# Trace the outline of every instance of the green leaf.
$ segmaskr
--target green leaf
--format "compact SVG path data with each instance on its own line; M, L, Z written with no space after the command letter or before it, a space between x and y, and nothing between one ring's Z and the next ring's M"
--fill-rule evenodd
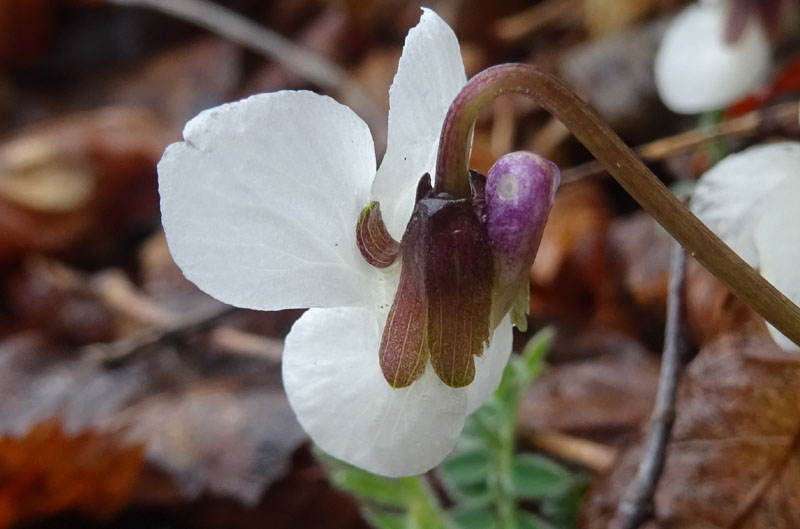
M573 483L573 479L567 471L552 461L541 456L530 454L526 454L515 457L512 466L511 482L514 492L518 497L536 499L550 497L565 493Z
M450 517L460 529L495 529L497 525L494 514L485 509L480 509L459 507L450 511Z
M585 476L577 475L573 477L574 482L567 492L551 498L543 499L540 504L541 514L561 528L568 529L577 528L577 522L585 493L589 486L591 481Z
M483 507L489 504L494 498L494 494L486 481L470 484L461 484L447 481L443 481L448 492L461 506L475 508Z
M404 490L398 483L391 479L378 476L359 470L337 470L331 473L331 481L338 487L359 497L369 499L390 506L404 507L408 501Z
M394 514L385 513L375 509L365 508L362 511L362 515L369 525L375 529L406 529L405 516Z
M555 529L552 525L538 517L526 512L518 511L515 520L517 529Z
M525 374L528 384L540 374L544 367L544 357L549 350L555 337L555 331L553 327L546 327L540 331L529 340L521 355L524 360Z
M462 484L467 485L485 481L489 470L490 456L488 452L484 449L479 448L470 450L458 451L451 455L440 465L439 470L444 479L456 484Z

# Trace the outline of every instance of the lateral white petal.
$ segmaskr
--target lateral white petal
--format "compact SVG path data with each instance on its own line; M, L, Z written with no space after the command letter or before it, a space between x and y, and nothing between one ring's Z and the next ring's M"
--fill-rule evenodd
M296 322L286 340L283 361L283 381L290 403L303 427L323 450L333 456L374 473L387 476L402 476L422 473L436 466L452 449L463 426L467 404L467 390L449 388L442 383L429 365L422 377L407 388L393 389L387 384L380 369L378 356L381 328L386 315L359 308L311 309Z
M204 111L188 123L184 130L185 142L169 146L158 166L162 219L171 253L187 278L214 297L236 306L265 310L314 306L371 306L373 293L380 276L361 257L355 241L355 225L361 208L368 204L370 184L375 172L373 145L367 126L351 110L329 98L312 93L286 91L259 95Z
M795 303L800 305L800 207L800 163L797 164L794 176L786 179L771 192L765 201L765 207L755 229L755 240L761 262L760 273ZM773 327L768 325L772 337L779 346L788 351L800 351L799 347Z
M467 81L457 38L450 27L434 12L424 8L418 25L411 29L406 39L395 77L390 90L390 105L386 153L372 188L373 197L381 202L381 208L388 230L398 241L402 236L413 208L415 190L420 179L426 172L434 175L439 136L446 112L457 94Z
M467 413L471 414L481 406L497 389L512 350L512 325L510 316L506 316L494 332L489 345L484 352L483 356L475 358L475 364L476 372L474 381L467 387L468 395Z
M723 108L758 88L767 76L770 65L770 51L767 37L761 25L752 20L738 41L732 44L725 43L726 5L714 2L689 5L675 18L665 35L655 58L655 76L658 92L663 102L673 111L688 114L700 113Z
M691 205L692 211L746 261L753 266L758 266L759 261L754 242L754 229L757 218L767 206L766 198L775 187L788 177L796 176L800 165L800 142L784 142L773 144L755 146L727 157L709 170L701 177L693 195Z

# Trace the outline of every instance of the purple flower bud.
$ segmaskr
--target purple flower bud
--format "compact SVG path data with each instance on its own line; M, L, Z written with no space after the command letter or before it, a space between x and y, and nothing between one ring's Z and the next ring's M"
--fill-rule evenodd
M555 192L560 182L560 172L555 164L533 153L520 151L502 156L488 172L485 193L488 235L497 258L497 288L502 290L510 286L518 285L521 280L527 279L530 267L536 254L553 201Z

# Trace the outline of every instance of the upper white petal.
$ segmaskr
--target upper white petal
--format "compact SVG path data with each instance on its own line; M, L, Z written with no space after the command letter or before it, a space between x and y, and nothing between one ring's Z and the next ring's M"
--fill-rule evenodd
M788 177L797 176L800 165L800 142L785 142L752 147L739 153L728 156L704 174L699 181L692 198L691 210L747 262L753 266L759 266L759 256L754 243L754 228L757 218L768 206L766 198L775 187Z
M665 34L655 59L655 76L658 92L663 102L675 112L690 114L700 113L725 107L758 88L766 77L770 66L770 52L768 40L762 26L754 21L750 23L739 40L733 44L725 43L726 6L720 3L708 2L688 6L675 19Z
M481 357L475 357L475 364L476 372L474 381L467 387L468 395L467 413L471 414L481 406L495 391L498 387L513 347L512 340L513 336L511 318L507 315L493 333L490 343Z
M795 168L795 173L775 187L765 201L765 207L755 229L755 240L761 262L760 270L762 275L794 302L800 305L800 206L800 161ZM768 329L776 343L785 350L800 351L799 347L769 324Z
M373 185L373 197L381 202L381 208L388 230L399 241L413 209L416 186L425 172L434 175L439 136L446 112L457 94L467 81L457 38L450 27L434 12L424 8L419 24L411 30L407 36L396 74L390 90L390 105L386 153Z
M333 456L377 474L392 476L419 474L436 466L452 449L462 428L466 414L468 397L467 390L450 388L442 384L429 364L422 377L407 388L393 389L385 381L379 365L378 352L382 327L386 314L357 308L310 309L296 322L286 340L283 361L283 380L289 400L302 426L322 449Z
M172 256L188 278L217 299L242 307L266 310L314 306L370 306L382 276L362 259L355 242L355 224L360 211L368 202L375 166L372 140L366 125L348 108L327 97L307 92L283 92L255 96L205 111L189 122L184 129L185 142L169 146L158 166L162 219Z

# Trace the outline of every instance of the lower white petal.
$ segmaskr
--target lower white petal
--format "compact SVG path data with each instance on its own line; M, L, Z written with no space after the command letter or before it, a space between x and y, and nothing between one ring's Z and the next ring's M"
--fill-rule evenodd
M374 306L373 298L383 276L363 260L355 243L355 225L361 210L368 202L375 166L373 145L367 126L350 109L327 97L307 92L286 91L259 95L202 112L184 128L185 142L169 146L158 166L163 224L172 255L188 279L218 299L237 306L265 310L319 306Z
M467 387L468 395L467 413L471 414L476 410L495 392L498 387L513 347L512 340L513 336L511 320L510 316L506 316L494 332L489 345L484 352L483 356L475 358L476 375L474 381Z
M320 447L333 456L374 473L389 476L398 476L418 474L433 468L451 451L463 426L467 410L468 394L466 389L454 389L443 385L429 365L422 377L406 389L393 389L387 384L380 369L378 353L382 325L386 315L359 308L311 309L296 322L286 340L283 361L283 380L289 400L301 424Z
M754 227L761 212L768 208L766 199L773 189L787 178L796 176L800 167L800 142L785 142L752 147L727 157L713 167L701 177L692 197L691 210L746 261L753 266L759 266L759 257L754 244Z
M785 180L768 195L763 213L755 229L755 239L761 263L760 269L763 276L797 304L800 304L800 206L800 163L798 163L794 176ZM800 347L770 325L769 330L776 343L785 350L800 351Z

